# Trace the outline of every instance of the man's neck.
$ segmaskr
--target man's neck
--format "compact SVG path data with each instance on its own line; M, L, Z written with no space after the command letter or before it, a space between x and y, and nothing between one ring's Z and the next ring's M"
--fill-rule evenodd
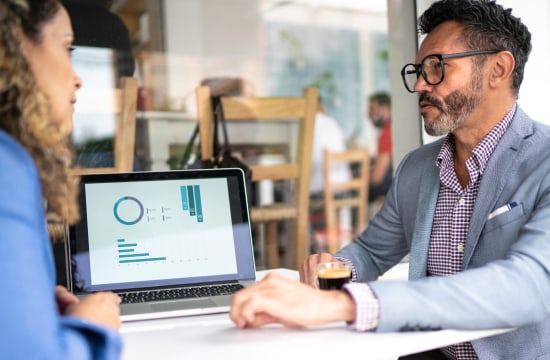
M473 150L487 135L504 117L513 107L516 99L510 99L504 102L505 98L498 101L494 101L488 106L478 106L464 123L457 129L453 131L455 148L454 161L455 172L459 180L460 184L464 187L469 183L469 174L466 165L466 161L471 157Z
M485 137L504 117L512 108L515 103L515 99L510 99L506 101L500 98L500 101L495 101L486 106L480 105L473 111L465 122L457 129L453 132L456 150L455 155L461 160L465 161L470 157L473 150Z

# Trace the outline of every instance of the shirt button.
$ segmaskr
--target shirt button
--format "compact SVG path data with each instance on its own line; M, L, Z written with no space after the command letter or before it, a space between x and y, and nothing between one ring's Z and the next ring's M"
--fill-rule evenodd
M458 244L457 247L457 251L460 252L464 252L464 244Z
M459 205L464 205L466 202L464 198L461 198L459 201Z

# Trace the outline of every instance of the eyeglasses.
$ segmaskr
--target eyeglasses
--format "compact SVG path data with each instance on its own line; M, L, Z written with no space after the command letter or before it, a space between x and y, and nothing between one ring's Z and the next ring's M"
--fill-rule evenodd
M443 81L445 73L445 67L444 60L446 59L459 58L478 55L490 54L499 52L499 50L481 50L479 51L471 51L452 54L432 54L427 56L418 64L406 64L402 69L401 74L405 87L410 93L414 93L414 86L421 74L426 83L431 85L435 85L439 84Z

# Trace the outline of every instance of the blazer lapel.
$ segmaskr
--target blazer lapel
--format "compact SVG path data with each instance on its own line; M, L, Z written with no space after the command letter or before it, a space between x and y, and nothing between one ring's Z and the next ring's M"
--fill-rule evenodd
M416 213L415 227L411 243L409 267L409 280L418 279L426 276L428 250L434 214L440 185L439 174L439 170L432 161L424 169L425 176L420 188L418 196L418 205Z
M466 269L475 249L480 237L481 232L492 209L494 209L499 198L510 175L516 173L519 163L518 159L524 138L532 134L532 127L526 116L518 105L516 112L509 128L503 136L490 158L482 177L475 206L474 207L470 222L468 236L465 246L463 264L463 269Z

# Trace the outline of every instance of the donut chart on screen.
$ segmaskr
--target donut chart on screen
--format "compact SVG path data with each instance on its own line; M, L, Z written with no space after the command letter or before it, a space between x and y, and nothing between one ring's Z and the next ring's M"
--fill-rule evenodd
M127 225L133 225L139 222L143 217L144 213L144 209L143 205L140 200L134 197L130 196L123 196L116 201L114 205L113 211L115 219L122 224ZM124 205L124 211L120 210L121 205Z

